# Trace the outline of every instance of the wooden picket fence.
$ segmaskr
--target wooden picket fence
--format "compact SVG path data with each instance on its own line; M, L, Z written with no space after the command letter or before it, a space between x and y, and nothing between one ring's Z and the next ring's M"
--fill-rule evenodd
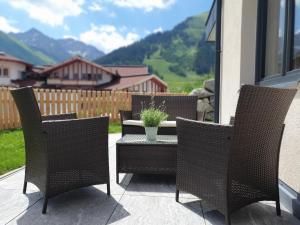
M109 116L111 122L118 122L120 117L119 110L131 110L131 95L136 93L124 92L104 91L82 90L71 90L49 89L34 89L34 90L40 109L42 115L50 115L67 113L76 112L79 118L84 118L98 116ZM21 126L18 112L10 92L10 88L6 87L0 87L0 130L18 128ZM163 95L167 96L174 95L183 95L185 94L167 93L156 93L153 95Z

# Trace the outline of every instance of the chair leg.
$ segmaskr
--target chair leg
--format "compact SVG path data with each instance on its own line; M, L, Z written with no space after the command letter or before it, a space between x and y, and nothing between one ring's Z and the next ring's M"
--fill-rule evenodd
M276 202L276 210L277 216L281 216L281 213L280 202L278 199Z
M109 197L111 193L110 192L110 182L108 180L107 187L107 194Z
M179 202L179 190L176 189L176 202Z
M44 195L44 200L43 205L42 214L46 214L47 208L48 198L45 196Z
M28 182L24 181L23 188L23 194L26 194L27 187L27 183Z

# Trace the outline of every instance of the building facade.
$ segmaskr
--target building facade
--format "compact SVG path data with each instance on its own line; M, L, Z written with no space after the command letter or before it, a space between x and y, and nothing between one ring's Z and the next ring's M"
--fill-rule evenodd
M35 67L23 61L8 55L2 56L0 54L0 85L5 86L31 86L47 88L64 89L79 89L102 90L119 91L142 92L167 92L167 84L155 75L149 74L147 66L103 66L84 59L80 57L75 57L63 62L49 66Z
M217 53L216 54L216 89L220 92L216 93L217 111L216 117L220 123L229 123L230 116L234 115L239 95L239 90L242 84L254 84L264 86L295 88L299 89L285 121L286 126L282 144L280 160L280 181L281 199L285 206L293 212L300 219L300 141L299 137L300 133L300 63L300 0L215 0L211 9L210 15L207 21L207 40L216 42Z
M7 54L3 52L0 52L0 84L4 86L9 86L14 85L14 81L15 82L22 79L26 77L27 71L31 69L32 65L14 57Z

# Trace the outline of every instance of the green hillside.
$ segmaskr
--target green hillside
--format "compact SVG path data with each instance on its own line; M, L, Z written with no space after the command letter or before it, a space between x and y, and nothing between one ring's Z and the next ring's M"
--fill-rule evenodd
M0 31L0 51L6 52L8 54L16 57L32 64L37 65L51 64L54 63L54 60L40 52L32 50L26 45L14 38L9 35L4 33Z
M118 49L107 55L96 60L96 62L100 64L123 65L139 65L144 64L148 65L151 71L167 82L171 91L190 91L193 87L198 87L202 85L202 81L210 77L214 64L214 47L212 44L205 42L205 22L207 17L207 13L203 13L203 14L189 18L175 27L173 30L160 33L156 33L149 36L144 39L129 46Z

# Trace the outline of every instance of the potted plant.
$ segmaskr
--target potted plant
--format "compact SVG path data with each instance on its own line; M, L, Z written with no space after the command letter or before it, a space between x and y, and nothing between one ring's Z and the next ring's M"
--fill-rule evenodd
M148 141L156 141L158 128L162 121L165 121L168 117L168 116L164 111L164 104L156 108L155 105L153 97L149 106L147 109L143 109L141 112L140 116L142 121L145 128L146 137Z

